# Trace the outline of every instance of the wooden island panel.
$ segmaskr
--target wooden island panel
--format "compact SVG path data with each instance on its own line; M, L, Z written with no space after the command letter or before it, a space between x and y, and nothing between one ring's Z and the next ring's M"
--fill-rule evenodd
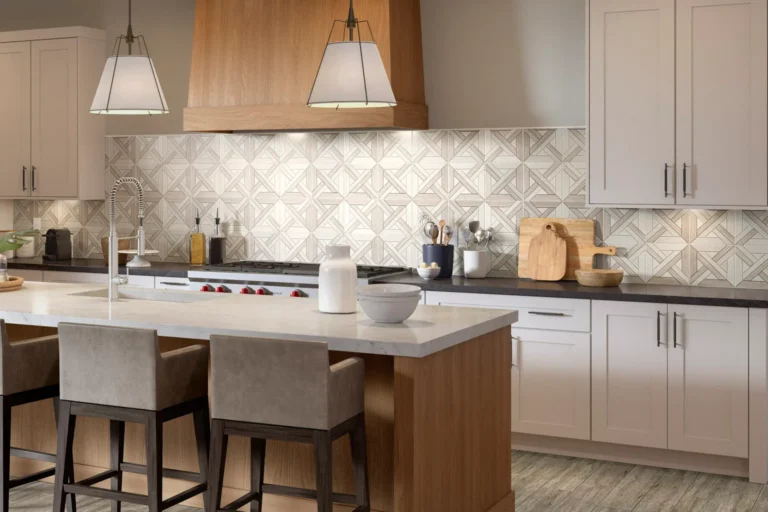
M352 356L362 357L366 364L366 390L365 405L372 508L384 512L514 512L514 498L511 487L511 348L509 328L503 328L424 358L413 358L331 352L331 363ZM314 488L314 460L311 446L271 441L267 446L266 483ZM14 446L49 452L55 452L55 428L50 400L13 409L12 442ZM78 479L90 476L109 468L108 420L90 418L77 418L74 452ZM164 467L190 471L198 471L192 416L165 423ZM227 456L224 501L229 501L245 493L250 484L249 440L231 436ZM348 439L344 437L334 443L334 491L347 493L354 492L352 465ZM143 464L145 455L143 425L127 424L125 461ZM314 502L268 495L263 512L300 512L314 510ZM28 339L51 332L25 326L7 325L12 340ZM19 476L46 467L38 462L13 458L12 473ZM125 474L124 491L146 493L144 476ZM164 494L170 496L190 487L191 483L165 479ZM195 340L161 338L161 350L201 343ZM198 495L185 504L202 507L202 499ZM337 511L351 511L353 507L338 506Z

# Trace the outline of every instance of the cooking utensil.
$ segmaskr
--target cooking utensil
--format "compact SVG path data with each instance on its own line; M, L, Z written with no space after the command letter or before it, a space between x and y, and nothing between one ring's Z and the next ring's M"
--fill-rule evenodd
M446 226L444 232L444 240L443 245L447 246L452 238L454 233L453 228L449 226Z
M466 249L469 250L471 241L472 241L473 237L472 233L469 228L463 228L461 232L461 235L464 240Z
M541 228L551 222L556 228L557 235L566 240L567 250L567 262L565 280L576 280L575 270L580 269L589 270L593 269L595 254L616 255L616 247L595 247L594 242L595 225L593 220L585 219L557 219L535 218L523 218L520 224L519 256L518 261L518 277L530 277L528 266L528 256L531 239L541 233Z
M618 286L623 279L625 273L621 270L614 270L600 269L584 270L578 269L575 272L578 283L584 286L595 287L611 287Z
M430 240L433 238L432 234L435 227L435 223L431 221L428 220L423 226L423 232L426 237Z
M468 227L469 231L473 234L477 232L480 228L480 224L479 221L470 221L468 225Z
M443 242L443 232L446 225L446 221L443 219L442 218L439 222L440 234L440 245L444 245Z
M485 242L488 236L488 232L484 229L478 228L474 233L474 237L476 242L479 244Z
M557 234L554 224L549 223L543 226L539 235L533 238L530 243L528 254L528 265L529 277L536 280L547 281L559 281L565 276L567 259L567 248L566 241Z
M487 231L487 235L485 241L485 245L483 250L488 250L490 242L493 240L493 228L489 228L485 231Z
M435 225L433 223L432 231L430 235L430 237L432 241L432 245L437 245L437 241L440 231L439 233L439 228Z

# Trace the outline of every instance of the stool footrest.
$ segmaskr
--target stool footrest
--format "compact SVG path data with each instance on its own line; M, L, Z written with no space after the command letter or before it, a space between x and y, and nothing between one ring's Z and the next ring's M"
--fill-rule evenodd
M119 471L115 470L107 470L105 471L84 479L80 481L76 482L76 485L85 486L90 486L108 479L119 476Z
M78 495L84 495L98 498L131 503L148 506L149 502L147 496L137 494L98 488L77 484L64 484L63 488L65 493L70 493Z
M265 494L271 494L317 500L317 494L316 490L270 484L263 484L262 491ZM356 505L356 499L355 495L337 493L333 493L333 502L350 505Z
M168 478L193 482L199 483L203 483L203 478L199 473L165 468L162 470L164 478ZM146 465L130 463L121 463L120 466L121 471L132 473L146 475Z
M206 491L207 489L207 483L201 483L196 485L191 488L163 501L161 509L165 510L163 509L169 508L178 504Z
M52 463L56 463L56 455L54 454L19 448L15 448L11 447L10 454L12 456Z
M14 479L9 481L9 488L12 489L25 484L45 478L55 475L55 468L49 468L35 473Z
M235 511L243 506L252 502L256 500L261 500L262 493L257 491L253 491L248 493L225 506L218 510L229 511Z

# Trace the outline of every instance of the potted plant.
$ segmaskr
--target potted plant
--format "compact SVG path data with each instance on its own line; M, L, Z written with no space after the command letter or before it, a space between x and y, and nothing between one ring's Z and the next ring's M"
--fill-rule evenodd
M12 231L0 236L0 254L10 251L15 251L30 241L30 237L40 234L38 230L33 230L29 231L20 232Z

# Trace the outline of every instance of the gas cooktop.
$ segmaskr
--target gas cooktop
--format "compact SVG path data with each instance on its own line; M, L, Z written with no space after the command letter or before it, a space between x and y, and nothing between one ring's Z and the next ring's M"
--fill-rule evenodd
M307 276L318 276L320 264L293 262L243 261L213 265L209 265L203 268L204 271L213 272L241 273L260 274L273 274ZM409 272L408 268L395 267L375 266L357 265L358 279L369 279L381 276L404 272Z

